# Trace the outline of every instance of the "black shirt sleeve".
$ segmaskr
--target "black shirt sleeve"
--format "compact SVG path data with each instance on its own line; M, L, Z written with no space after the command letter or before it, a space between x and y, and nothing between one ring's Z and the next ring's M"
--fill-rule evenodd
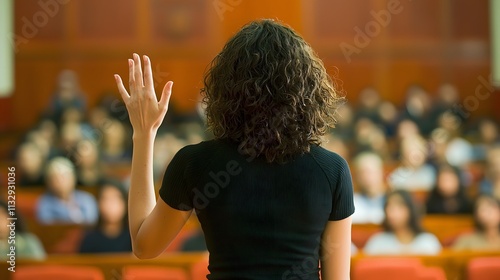
M171 207L178 210L188 211L193 209L193 205L190 186L187 184L188 172L189 154L186 146L177 152L169 164L165 172L159 194L162 199Z
M338 176L336 182L334 186L333 193L332 210L329 217L329 221L335 221L344 219L348 217L354 213L353 188L352 180L350 170L348 165L345 159L339 157L340 161L338 164L339 171Z

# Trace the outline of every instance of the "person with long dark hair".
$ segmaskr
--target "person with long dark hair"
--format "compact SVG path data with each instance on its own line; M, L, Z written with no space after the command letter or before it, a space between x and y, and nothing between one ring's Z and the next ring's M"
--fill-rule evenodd
M132 252L130 233L128 229L127 216L127 193L124 186L117 180L106 179L99 188L98 197L99 218L96 227L86 232L82 240L80 247L80 253L101 253L124 252Z
M475 231L473 232L464 234L457 239L453 245L453 249L458 250L500 250L500 201L492 195L482 194L476 200L474 206L474 213Z
M363 250L364 254L377 255L410 254L429 255L438 254L441 250L441 245L438 239L431 233L424 232L420 224L420 215L410 193L404 190L396 190L387 194L384 208L385 214L385 218L383 224L384 231L376 234L369 239Z
M210 254L208 279L320 279L320 261L322 279L349 279L351 235L351 215L354 211L352 182L348 164L342 157L321 147L321 138L335 122L335 110L343 103L343 96L327 73L321 61L303 38L290 28L272 20L259 20L246 25L230 39L212 62L206 74L202 91L208 125L216 139L184 147L174 156L164 175L159 199L155 201L152 163L154 138L167 110L173 82L168 81L158 102L155 94L150 58L143 56L144 71L138 54L129 59L129 92L125 88L119 75L115 75L118 88L127 108L133 128L133 153L129 202L129 221L133 251L141 259L153 258L161 254L183 226L194 209L203 229Z

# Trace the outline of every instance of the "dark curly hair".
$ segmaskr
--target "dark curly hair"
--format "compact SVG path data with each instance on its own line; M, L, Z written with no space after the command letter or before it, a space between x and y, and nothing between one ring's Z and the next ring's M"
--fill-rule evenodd
M338 107L342 104L344 99L333 80L327 73L322 62L304 39L292 29L272 20L262 20L249 23L228 41L220 53L213 59L204 78L204 87L201 91L206 112L208 129L211 129L216 139L228 139L238 143L240 152L252 159L263 155L268 162L284 163L296 155L308 152L311 144L321 144L321 138L336 121L335 114Z

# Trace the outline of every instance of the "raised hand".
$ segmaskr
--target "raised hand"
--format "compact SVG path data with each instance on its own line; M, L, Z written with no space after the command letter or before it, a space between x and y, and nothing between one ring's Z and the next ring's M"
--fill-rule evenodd
M161 124L167 111L173 85L173 81L168 81L164 87L159 102L155 92L150 59L145 55L143 56L144 64L144 74L143 74L139 55L134 53L133 58L128 60L129 68L129 93L123 84L121 77L117 74L114 75L121 96L126 106L134 132L134 136L139 135L156 134L158 128Z

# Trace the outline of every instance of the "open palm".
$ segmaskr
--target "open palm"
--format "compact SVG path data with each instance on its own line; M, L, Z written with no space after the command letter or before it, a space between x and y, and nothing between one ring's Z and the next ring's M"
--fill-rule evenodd
M115 73L115 79L121 96L126 106L133 129L135 134L140 134L155 133L162 122L167 111L173 85L172 81L167 82L163 89L159 102L156 96L154 85L150 59L145 55L143 56L144 64L144 75L141 66L141 61L139 55L134 53L133 58L128 60L129 68L129 93L126 89L120 76Z

